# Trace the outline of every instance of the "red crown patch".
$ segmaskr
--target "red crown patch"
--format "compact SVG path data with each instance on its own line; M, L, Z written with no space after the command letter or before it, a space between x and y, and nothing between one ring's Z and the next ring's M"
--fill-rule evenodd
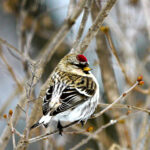
M83 55L79 54L78 56L77 54L77 59L81 62L87 62L88 61L86 57Z

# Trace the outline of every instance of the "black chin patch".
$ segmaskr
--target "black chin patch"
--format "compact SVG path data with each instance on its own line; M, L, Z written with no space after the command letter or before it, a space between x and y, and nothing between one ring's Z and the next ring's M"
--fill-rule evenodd
M86 74L89 74L89 71L82 71Z

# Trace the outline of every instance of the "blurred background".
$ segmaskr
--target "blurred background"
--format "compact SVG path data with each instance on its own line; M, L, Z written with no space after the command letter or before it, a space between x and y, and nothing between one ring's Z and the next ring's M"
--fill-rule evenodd
M139 75L143 75L145 85L134 90L121 102L125 106L131 105L149 110L150 106L150 57L150 4L149 0L118 0L103 23L104 25L109 27L109 34L115 47L120 62L111 50L106 34L100 30L96 37L92 40L84 54L86 55L93 70L92 71L98 80L100 87L100 103L111 103L133 84ZM35 62L38 58L42 58L46 45L52 41L69 16L69 7L71 2L73 7L77 6L78 0L10 0L0 0L0 144L3 145L3 138L6 133L7 121L2 116L8 113L10 109L15 110L17 105L27 92L34 67L29 63L27 58L31 58ZM89 133L91 134L102 126L110 121L118 118L126 114L127 118L107 128L89 140L84 145L80 146L79 150L131 150L146 150L150 149L150 124L149 114L139 110L124 108L116 108L111 110L96 119L89 120L83 128L79 125L69 130L77 131L75 128L85 131L90 127L94 129ZM38 98L40 89L54 68L63 56L68 53L73 46L77 36L85 9L88 8L89 12L88 18L84 27L84 30L79 42L84 38L97 15L102 9L108 0L91 0L90 6L85 5L81 13L74 24L70 29L64 39L54 52L51 58L42 66L43 72L38 82L32 91L32 100ZM31 150L35 149L40 150L67 150L78 144L82 139L86 139L89 135L85 133L71 134L64 133L62 136L56 134L45 140L30 144L26 149ZM15 123L15 128L21 133L23 133L26 125L25 119L26 119L25 113L21 112L18 119ZM0 147L0 150L12 150L13 148L11 135L10 134L5 146ZM34 130L31 137L39 135L47 131L43 128ZM34 102L30 102L29 114L32 110ZM21 53L13 51L16 47ZM16 135L16 141L18 142L20 138ZM104 107L100 107L97 111L101 110Z

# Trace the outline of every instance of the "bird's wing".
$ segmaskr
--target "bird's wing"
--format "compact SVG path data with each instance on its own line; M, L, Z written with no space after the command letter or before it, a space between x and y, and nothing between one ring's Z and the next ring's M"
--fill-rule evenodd
M81 77L76 80L77 81L72 81L72 83L66 86L62 92L62 94L60 96L60 101L61 105L60 105L56 108L50 112L50 116L51 114L52 116L57 114L61 112L63 112L71 108L75 108L78 105L84 102L90 98L94 95L97 87L96 88L96 83L94 82L92 78L88 77Z
M43 115L48 115L46 114L50 111L49 104L51 100L54 87L54 85L50 85L46 92L45 96L43 98L43 106L42 104Z

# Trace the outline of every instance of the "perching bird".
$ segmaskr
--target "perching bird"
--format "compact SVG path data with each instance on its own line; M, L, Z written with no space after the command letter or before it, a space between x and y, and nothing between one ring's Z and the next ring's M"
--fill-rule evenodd
M70 54L68 54L63 58L54 70L50 76L48 88L46 91L45 97L43 99L43 105L42 107L43 111L43 115L40 120L31 127L31 129L43 124L46 128L52 120L58 121L57 122L57 126L61 135L62 130L62 127L61 122L73 122L77 121L83 123L81 122L87 121L88 118L93 114L98 103L99 95L99 86L96 79L90 71L89 65L87 59L84 55Z

